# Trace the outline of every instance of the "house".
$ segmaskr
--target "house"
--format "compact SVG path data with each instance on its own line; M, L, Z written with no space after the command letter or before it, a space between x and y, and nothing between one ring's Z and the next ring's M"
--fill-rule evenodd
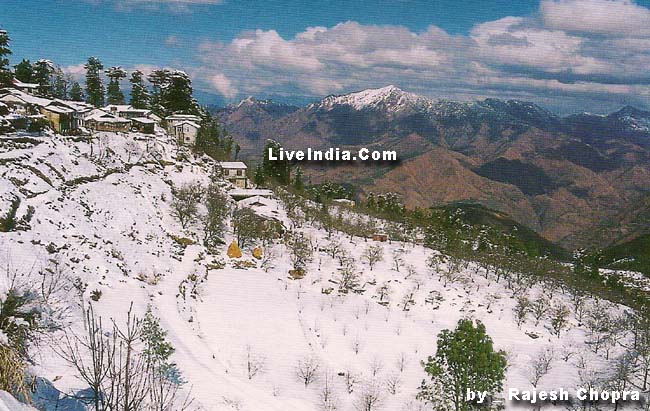
M35 92L39 85L35 83L25 83L15 78L12 81L14 88L20 91L28 93L32 93Z
M248 179L246 173L247 167L245 163L241 162L221 162L217 164L217 171L219 175L233 184L239 188L248 188Z
M129 119L138 118L148 118L151 113L151 111L147 109L137 109L130 105L119 105L111 104L102 108L102 110L117 117Z
M50 104L46 106L40 107L40 112L46 119L53 130L60 134L69 134L72 130L72 118L75 111L71 109L61 105Z
M150 118L142 117L136 117L131 119L132 125L132 129L139 132L146 134L154 134L155 130L155 120Z
M193 145L196 140L196 136L200 127L201 120L199 116L186 114L173 114L165 118L167 125L167 131L169 135L174 137L182 144Z
M56 99L49 105L57 105L69 108L73 110L71 121L71 130L77 130L85 126L85 118L94 110L94 106L90 104L83 102Z
M122 132L128 132L131 127L131 120L115 116L113 114L107 113L99 109L94 109L89 115L85 117L84 121L87 128L97 131Z
M192 121L187 120L179 122L171 126L172 131L168 133L176 138L182 144L190 145L194 145L196 141L196 137L201 126ZM168 124L168 130L170 130L170 126Z
M25 115L36 114L39 112L39 107L44 107L50 104L52 100L44 98L36 97L22 91L15 89L6 89L0 96L0 101L9 107L12 112Z

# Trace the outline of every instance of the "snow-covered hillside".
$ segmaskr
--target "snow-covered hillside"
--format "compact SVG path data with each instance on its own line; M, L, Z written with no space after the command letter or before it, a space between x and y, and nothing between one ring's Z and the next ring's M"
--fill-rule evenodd
M595 354L584 342L590 338L585 327L579 327L575 310L570 316L570 329L553 336L545 315L537 322L530 314L519 327L512 314L517 301L502 282L484 278L482 270L470 264L452 279L445 278L425 263L434 251L418 245L372 241L339 233L330 235L313 223L292 228L282 203L274 198L267 205L288 228L305 233L315 251L304 278L296 281L287 274L291 267L288 249L278 240L263 251L274 256L265 266L246 249L241 259L228 259L225 250L234 237L228 225L225 244L213 255L202 245L200 224L183 229L171 212L172 187L192 182L208 185L213 164L177 147L163 132L152 138L143 135L104 133L90 142L53 135L33 136L20 134L0 137L0 210L7 210L20 200L16 214L19 230L0 234L0 256L14 270L29 274L56 261L65 277L80 277L89 284L84 301L90 302L89 294L100 295L93 304L98 315L123 321L131 303L140 316L150 304L176 349L173 357L197 402L204 410L319 410L325 381L333 387L339 410L354 410L365 390L379 390L382 410L425 410L429 406L415 400L418 386L426 376L420 363L435 352L436 335L443 329L453 329L460 318L469 317L483 321L497 348L507 351L509 364L505 387L530 388L531 362L552 348L554 353L549 372L541 378L538 388L576 387L596 373L608 371L604 349ZM54 382L63 393L84 388L66 363L53 354L60 333L38 348L34 372ZM360 292L338 293L338 259L326 251L333 245L353 259L361 276ZM533 287L519 291L533 301L542 296L554 306L574 307L573 299L558 288ZM82 328L78 301L70 296L67 320L77 332ZM362 256L368 246L381 246L384 259L371 269ZM297 369L307 364L318 364L317 379L307 385L297 377ZM596 309L621 314L623 309L601 303ZM608 354L611 359L621 350L617 347ZM448 269L442 262L440 273Z

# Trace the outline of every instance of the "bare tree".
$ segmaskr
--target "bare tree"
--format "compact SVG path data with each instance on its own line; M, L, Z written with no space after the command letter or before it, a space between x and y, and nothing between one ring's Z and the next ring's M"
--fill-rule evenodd
M323 375L323 383L319 397L320 401L320 409L323 411L335 411L338 407L339 400L334 389L334 376L331 371L326 370Z
M353 393L355 387L359 380L357 376L353 371L347 370L344 374L346 389L348 393L349 394Z
M372 376L372 377L376 377L381 371L383 368L383 363L380 357L376 356L374 356L369 365L370 367L370 372Z
M408 362L408 359L406 353L402 352L398 355L397 361L396 359L396 364L399 371L402 372L404 371Z
M293 232L288 238L287 243L290 253L290 257L294 270L306 270L307 264L313 259L313 251L309 239L303 234L299 232Z
M306 387L318 379L318 370L320 366L318 361L314 356L310 356L300 360L299 360L295 371L298 378Z
M380 384L374 380L369 380L364 386L356 402L355 407L358 411L374 411L379 410L383 402L383 398L381 395L381 391Z
M513 309L516 324L519 328L525 322L527 314L530 309L530 301L525 296L521 296L517 299L517 303Z
M537 326L542 318L545 316L549 309L549 302L545 297L541 296L530 303L530 310L535 320L535 325Z
M258 374L262 373L264 371L265 361L264 357L258 355L254 353L251 346L247 344L246 349L246 366L247 376L249 380L250 380Z
M399 374L391 374L386 378L385 383L387 389L390 394L393 395L397 394L401 385L401 378Z
M400 268L404 263L403 255L405 250L397 249L393 251L392 256L393 267L395 271L400 272Z
M552 348L546 348L539 352L537 356L533 359L529 367L529 381L534 388L536 388L541 378L549 372L551 368L551 363L553 360L554 354Z
M383 260L383 247L376 245L369 245L365 250L361 258L368 262L369 267L371 272L375 265L379 262Z
M388 303L390 299L391 289L390 285L386 282L384 282L377 290L377 295L379 298L379 302L382 303Z
M174 196L171 205L173 215L177 218L184 229L198 216L198 205L203 191L201 185L198 183L190 183L182 186L173 192Z
M338 281L339 287L339 291L346 293L360 288L361 277L359 273L356 269L355 263L353 259L348 259L344 264L339 270Z
M554 334L559 338L562 331L569 327L568 319L570 312L568 308L564 305L560 303L552 308L549 313L549 317L552 329Z

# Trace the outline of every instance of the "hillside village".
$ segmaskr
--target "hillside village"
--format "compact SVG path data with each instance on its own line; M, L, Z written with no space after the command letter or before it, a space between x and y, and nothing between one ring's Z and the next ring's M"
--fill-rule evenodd
M235 146L220 134L215 120L196 108L186 93L183 104L126 104L122 101L105 104L87 86L88 102L42 95L42 85L14 79L0 91L0 262L0 410L108 411L115 410L396 411L514 409L520 404L506 400L508 386L524 390L588 387L597 393L639 391L640 400L624 403L632 409L646 409L650 378L650 328L645 311L649 281L638 273L602 271L585 258L572 265L525 253L505 234L463 224L453 215L412 217L391 193L378 194L365 204L346 197L338 186L305 185L297 168L261 160L251 182L247 165L231 155ZM571 409L617 409L624 402L595 394L594 401L566 404ZM480 384L460 380L453 390L451 361L479 374ZM485 387L488 406L464 401L464 388ZM90 58L86 82L92 84L95 61ZM445 357L444 346L459 354L455 358ZM116 68L108 74L122 80L124 74Z

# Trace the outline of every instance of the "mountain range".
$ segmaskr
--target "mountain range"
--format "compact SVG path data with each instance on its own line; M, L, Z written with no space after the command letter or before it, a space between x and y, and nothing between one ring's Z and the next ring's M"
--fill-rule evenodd
M508 215L552 242L570 249L581 247L603 247L630 240L648 233L650 214L650 112L628 106L608 115L582 114L561 117L531 102L512 100L487 99L473 102L434 100L390 86L343 95L333 95L302 107L249 98L218 110L217 114L226 129L242 147L242 157L258 158L266 139L274 139L291 149L338 147L352 149L363 147L396 150L401 161L394 164L302 165L313 182L327 180L354 184L362 198L370 192L395 192L400 194L408 207L428 207L460 202L476 203Z

